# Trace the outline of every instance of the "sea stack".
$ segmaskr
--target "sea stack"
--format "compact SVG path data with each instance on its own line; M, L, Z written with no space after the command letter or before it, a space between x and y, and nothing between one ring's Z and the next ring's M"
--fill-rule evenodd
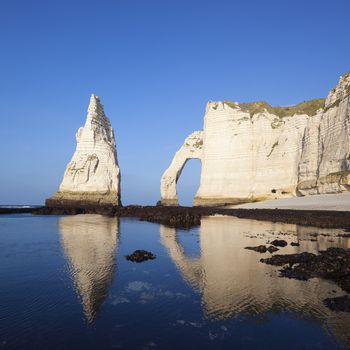
M274 107L263 101L248 103L241 103L229 101L208 102L204 118L204 129L190 135L175 155L172 163L162 176L161 183L161 204L166 205L177 205L178 201L176 183L186 162L190 159L201 159L202 167L199 189L194 200L194 205L222 205L304 195L342 192L350 190L350 71L341 77L337 86L331 90L326 99L317 99L286 107Z
M98 96L91 95L85 126L80 128L76 134L77 145L76 150L71 160L67 166L64 176L58 191L50 198L46 200L46 206L52 207L98 205L120 205L120 170L118 165L115 139L114 132L109 120L105 115L103 107Z

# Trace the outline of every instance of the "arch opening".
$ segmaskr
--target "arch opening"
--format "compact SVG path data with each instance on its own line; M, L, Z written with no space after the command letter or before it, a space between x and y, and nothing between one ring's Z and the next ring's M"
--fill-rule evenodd
M200 183L201 169L202 165L200 159L192 158L194 159L188 159L183 166L178 176L176 183L176 189L178 200L179 205L184 206L193 206L194 198L199 188Z

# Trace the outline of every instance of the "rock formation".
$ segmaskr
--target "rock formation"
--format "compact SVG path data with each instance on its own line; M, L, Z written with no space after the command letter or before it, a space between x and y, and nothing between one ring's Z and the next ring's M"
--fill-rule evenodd
M91 95L86 122L84 127L80 127L76 135L77 145L76 150L71 160L66 169L59 191L54 194L51 198L46 200L46 205L50 206L100 204L109 204L120 205L120 171L118 165L115 139L113 129L108 119L104 113L103 107L98 96Z
M178 205L176 186L177 181L186 163L190 159L198 159L202 160L203 156L203 139L201 131L196 131L187 137L183 145L178 152L177 151L170 166L163 175L161 183L162 203L166 203L168 205Z
M202 168L199 188L194 201L195 205L233 204L260 200L313 194L342 192L350 190L350 72L341 77L337 86L331 91L326 99L316 99L288 107L273 107L265 102L241 103L228 101L207 103L203 130L190 135L175 156L170 166L161 178L161 202L165 205L176 205L178 201L176 189L176 183L186 162L194 158L201 160Z

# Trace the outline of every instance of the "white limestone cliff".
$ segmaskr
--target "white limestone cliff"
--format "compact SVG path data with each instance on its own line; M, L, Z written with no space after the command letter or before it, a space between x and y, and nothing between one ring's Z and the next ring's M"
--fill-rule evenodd
M178 205L176 186L177 181L186 163L190 159L198 159L202 160L203 154L203 140L201 131L196 131L189 135L186 139L184 143L178 152L177 151L170 166L165 172L162 177L161 186L161 195L163 204L170 205Z
M120 205L120 172L117 159L116 145L114 132L109 120L106 116L99 97L91 95L89 107L85 125L79 129L76 135L77 145L76 150L70 162L67 167L62 181L58 191L51 198L46 201L46 205L51 206L60 205L83 204L109 204Z
M324 109L321 115L314 120L310 117L303 142L303 152L300 165L298 191L302 195L328 193L333 193L349 191L350 177L350 101L350 72L341 77L337 86L331 90L326 100Z
M265 102L241 103L227 101L221 102L211 102L207 104L201 140L200 156L187 152L184 144L176 154L173 161L162 177L161 182L161 202L165 205L177 205L176 183L186 160L197 157L202 163L202 168L199 188L194 200L195 205L231 204L277 198L320 193L332 193L350 190L349 124L350 114L349 100L350 86L350 73L343 75L337 86L329 94L326 100L318 99L287 107L272 107Z

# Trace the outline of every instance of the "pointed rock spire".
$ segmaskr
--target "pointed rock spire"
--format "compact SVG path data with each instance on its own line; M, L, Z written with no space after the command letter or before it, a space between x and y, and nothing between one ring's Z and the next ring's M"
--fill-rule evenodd
M76 150L71 160L66 169L59 191L46 201L47 206L77 205L96 204L109 204L120 205L120 172L118 164L114 132L109 120L106 116L102 105L99 98L92 94L90 99L85 126L80 128L76 135L77 145Z

